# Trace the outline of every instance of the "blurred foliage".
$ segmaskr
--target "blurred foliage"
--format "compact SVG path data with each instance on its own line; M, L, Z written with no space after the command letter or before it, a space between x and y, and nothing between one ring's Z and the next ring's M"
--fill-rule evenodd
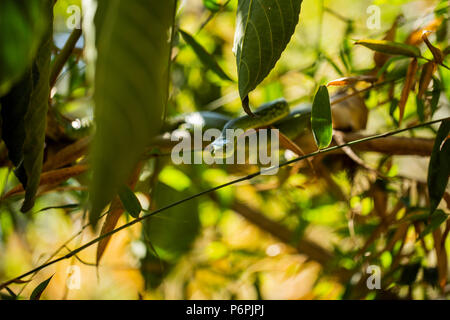
M404 144L385 144L326 155L281 168L276 176L262 176L177 205L113 235L98 268L95 264L95 245L28 278L29 282L14 283L1 290L1 299L26 299L40 286L43 299L367 299L390 298L422 299L449 298L449 268L450 196L448 184L448 121L441 126L433 125L403 133ZM165 60L144 40L164 38L171 22L165 20L164 32L142 36L139 23L147 25L145 12L140 11L131 25L126 14L110 39L97 30L98 39L83 25L83 34L70 51L50 95L49 112L40 113L40 121L47 121L43 172L34 207L26 215L20 212L25 192L20 183L23 154L14 159L9 136L24 140L23 119L9 123L8 109L11 94L24 97L26 90L10 91L22 79L34 61L43 33L36 0L25 6L31 12L5 8L21 1L4 1L0 5L0 26L13 25L15 29L0 28L0 53L1 139L0 152L0 282L6 281L99 236L89 225L89 187L96 176L85 170L72 171L89 163L88 146L101 118L110 116L109 130L102 131L102 139L95 143L97 168L104 169L94 187L103 198L96 206L100 226L105 220L99 211L117 190L122 190L122 212L117 226L213 187L259 170L256 165L173 165L163 149L153 148L148 156L139 158L142 146L146 147L161 126L158 116L164 112L166 120L195 111L209 111L235 118L243 114L236 60L233 50L238 0L179 0L173 33L169 81L165 81ZM252 107L284 97L293 109L312 103L318 88L340 77L341 88L328 87L332 101L360 90L360 94L333 105L333 125L345 138L385 132L447 117L450 113L449 9L447 0L394 1L304 0L297 27L275 67L256 88L244 88ZM65 23L74 16L73 6L81 7L81 0L57 0L54 9L52 64L63 52L71 31ZM309 126L293 142L307 154L317 149ZM368 266L380 267L382 290L367 289ZM369 5L380 6L380 28L369 29ZM96 64L90 53L97 40L99 50L96 83L103 90L95 92L91 71ZM356 40L384 40L391 47L365 46L355 45ZM321 148L329 143L329 108L320 111L327 124ZM81 288L67 286L73 279L73 266L80 269ZM124 181L138 158L140 162L136 181ZM399 46L413 46L415 54L390 55ZM165 87L170 82L168 104L152 86ZM281 152L282 162L296 157L293 149ZM408 75L413 60L417 62L417 72ZM97 105L103 103L103 109L94 111L94 93ZM444 56L439 65L434 47ZM427 43L422 36L423 30L430 30ZM160 47L169 57L168 42ZM88 5L82 13L92 12ZM143 106L138 114L135 105Z

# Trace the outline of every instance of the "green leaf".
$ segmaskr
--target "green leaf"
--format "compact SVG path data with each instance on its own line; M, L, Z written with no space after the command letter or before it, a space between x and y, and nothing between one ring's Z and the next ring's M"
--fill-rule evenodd
M421 57L420 49L414 46L409 45L402 43L395 42L386 40L360 40L355 42L356 45L361 45L375 51L387 54L394 55L398 55L412 57Z
M51 280L53 276L52 274L52 276L38 285L33 291L30 297L30 300L39 300L42 294L47 287Z
M207 52L205 48L198 43L192 36L183 30L178 30L182 36L184 40L194 51L201 62L209 69L217 75L224 80L233 81L223 70L219 65L212 55Z
M203 3L206 8L212 12L218 12L221 8L221 4L216 2L217 1L211 0L203 0Z
M33 84L32 73L30 68L25 74L22 79L13 86L8 93L0 99L0 103L2 104L1 117L5 120L2 124L3 139L8 150L8 156L15 167L19 166L23 160L23 146L25 138L25 127L24 123L26 114L29 108Z
M35 198L39 185L44 155L46 120L50 90L49 82L50 72L51 52L53 44L53 0L44 0L47 19L46 29L36 56L32 70L33 82L33 92L32 90L30 105L24 119L25 134L25 138L23 146L23 167L27 176L25 199L21 209L22 212L28 212L34 205Z
M425 121L425 109L424 100L416 96L416 105L418 117L421 123Z
M439 80L435 77L433 77L433 86L431 104L430 102L431 108L431 112L433 116L434 114L438 108L438 106L441 94L441 84Z
M426 225L425 229L421 233L419 238L422 238L434 231L443 223L448 219L449 215L448 215L444 212L441 210L436 210L432 217L430 222Z
M270 72L274 67L290 40L298 23L302 0L239 0L237 11L237 23L233 50L236 56L239 87L239 92L246 112L249 113L247 97L250 92L255 89Z
M190 249L200 229L200 225L198 213L198 200L194 200L182 204L165 211L160 215L152 217L146 220L144 229L146 238L153 246L158 256L165 261L173 262ZM190 195L189 191L179 192L163 183L160 182L156 185L153 197L155 200L157 208L161 208L180 200Z
M314 137L317 145L320 150L329 146L332 140L332 120L331 107L329 95L328 90L326 86L320 86L314 100L311 113L311 124Z
M95 20L101 25L98 35L98 51L94 97L95 105L96 132L93 143L92 156L93 177L90 190L91 202L90 221L95 226L103 209L117 193L120 186L124 185L139 159L152 140L159 132L162 125L164 112L167 102L171 47L170 35L175 13L175 0L162 1L154 0L100 0L97 12L100 18Z
M142 210L141 204L140 203L133 191L127 186L122 186L120 189L118 194L124 208L132 217L137 218L138 218L140 213Z
M47 16L43 5L45 1L39 0L2 0L0 3L0 29L2 33L0 39L0 97L7 93L16 82L22 77L26 70L30 67L38 48L46 27L46 22L51 18Z
M428 179L427 179L430 202L430 214L433 214L438 206L445 192L446 187L448 183L450 172L450 140L448 139L443 143L449 134L450 132L450 119L442 122L437 134L429 164L428 173Z

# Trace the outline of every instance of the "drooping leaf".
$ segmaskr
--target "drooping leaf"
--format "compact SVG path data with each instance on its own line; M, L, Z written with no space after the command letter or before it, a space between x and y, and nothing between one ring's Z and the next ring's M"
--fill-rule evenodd
M420 122L424 122L425 120L425 107L424 100L420 99L417 95L416 98L416 104L418 119L419 117Z
M428 174L428 179L427 179L430 202L430 214L433 214L438 206L445 192L446 187L448 183L450 172L450 140L447 138L450 132L450 120L445 120L441 125L438 131L429 163Z
M53 276L52 274L52 276L38 285L33 291L30 297L30 300L39 300L42 294L47 287L51 280Z
M361 45L375 51L387 54L394 55L399 55L411 57L420 57L421 55L420 49L414 46L409 45L402 43L384 40L360 40L355 42L356 45Z
M233 50L236 56L240 96L247 113L249 113L247 98L248 94L258 86L274 67L290 40L298 23L302 0L239 0L237 12L237 23Z
M418 62L416 58L413 58L408 68L407 73L399 102L399 112L400 110L399 119L399 127L401 124L403 119L406 106L409 96L414 84L415 78L418 68Z
M7 93L14 84L22 78L27 69L29 69L37 51L42 37L45 31L47 23L50 19L43 5L46 1L38 0L2 0L0 3L0 30L2 30L2 34L0 38L0 97Z
M205 48L200 44L188 33L182 30L178 30L182 36L184 40L194 51L199 59L204 65L206 67L213 72L223 80L232 81L232 80L223 70L211 54L207 52Z
M444 55L442 51L438 48L432 45L428 38L428 34L432 32L429 31L427 31L422 34L422 38L431 52L434 58L434 61L438 64L442 64L444 60Z
M51 52L53 44L53 0L44 0L46 17L49 17L46 21L45 30L41 43L38 49L36 58L32 69L33 77L33 92L32 90L30 105L24 119L25 134L25 138L23 146L23 167L25 171L27 179L25 197L21 210L23 212L27 212L33 208L42 170L44 154L46 122L48 107L48 101L50 93L49 79L50 75L50 70Z
M140 203L133 191L127 186L124 186L119 189L119 193L118 194L123 206L128 213L134 218L138 218L140 213L142 210L141 204Z
M320 86L318 91L315 96L312 108L311 117L311 123L312 129L316 143L319 149L325 148L329 146L332 140L332 117L330 101L328 90L326 86Z
M93 177L91 187L91 203L90 220L95 226L102 210L113 198L121 185L125 183L145 149L160 130L168 95L168 78L171 47L170 34L175 12L175 0L164 1L146 0L127 1L123 0L100 0L97 13L101 18L101 29L98 33L98 52L94 99L95 103L96 133L93 143Z
M438 228L443 223L448 219L449 215L444 212L441 210L436 210L432 217L430 222L427 224L425 228L420 235L420 238L422 238L429 234Z

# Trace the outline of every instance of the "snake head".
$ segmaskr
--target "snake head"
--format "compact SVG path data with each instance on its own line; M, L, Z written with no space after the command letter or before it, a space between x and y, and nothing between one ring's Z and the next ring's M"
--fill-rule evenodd
M220 137L210 144L205 148L205 151L211 154L213 158L226 158L231 157L234 153L234 146L233 141L230 141L224 138Z

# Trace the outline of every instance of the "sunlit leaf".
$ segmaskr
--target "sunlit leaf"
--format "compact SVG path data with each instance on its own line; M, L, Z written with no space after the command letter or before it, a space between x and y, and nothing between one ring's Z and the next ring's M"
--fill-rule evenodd
M369 76L361 76L345 77L341 78L331 81L327 84L327 87L332 86L344 86L353 85L359 82L365 82L373 84L373 83L377 82L378 78L377 77L368 75Z
M288 44L293 34L298 23L302 0L269 0L263 1L243 0L239 0L237 12L237 23L233 50L236 56L238 75L239 91L244 108L247 113L252 113L248 107L248 94L257 87L273 68Z
M433 214L440 202L445 192L446 187L448 183L450 172L450 140L447 138L450 132L450 120L445 120L441 125L438 131L429 164L427 181L430 200L430 214Z
M383 40L359 40L354 43L357 45L361 45L375 51L387 54L394 55L399 55L413 57L420 57L421 55L419 48L409 45L401 43L391 41Z
M320 86L320 87L314 99L311 115L311 123L312 129L316 143L319 149L325 148L329 146L332 140L332 117L330 101L328 90L326 86Z
M53 276L52 274L52 276L38 285L33 291L30 297L30 300L40 300L40 298L42 294L47 287L51 280Z
M133 191L127 186L124 186L119 189L119 193L118 194L123 206L128 213L134 218L138 218L140 213L142 210L141 204L140 203Z
M179 30L179 31L183 38L186 42L194 51L199 59L204 65L206 67L217 75L224 80L232 81L230 77L224 72L215 59L211 54L207 52L205 48L200 44L189 34L183 30Z
M121 185L125 184L142 153L161 129L168 96L169 57L171 52L170 35L175 12L175 0L163 1L151 0L153 1L100 0L98 4L97 14L102 17L101 29L98 33L98 52L94 99L96 107L95 114L97 128L93 143L92 153L93 177L91 187L91 203L90 220L95 226L102 210L113 198Z

